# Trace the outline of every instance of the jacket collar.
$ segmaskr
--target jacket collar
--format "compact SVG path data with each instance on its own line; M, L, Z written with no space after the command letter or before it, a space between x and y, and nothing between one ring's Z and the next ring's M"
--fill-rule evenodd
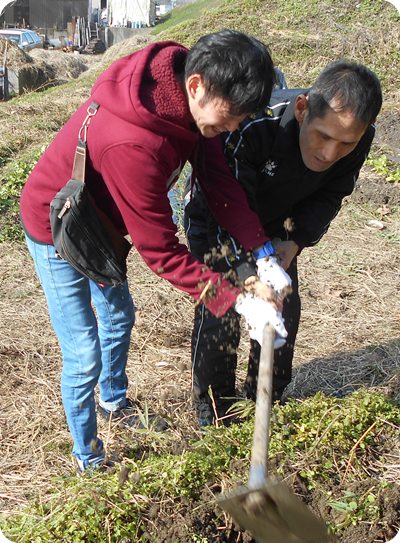
M298 162L304 167L301 155L299 143L299 124L294 115L295 107L295 103L298 95L306 91L299 89L297 94L293 97L284 112L278 127L272 150L272 155L275 157L288 158L292 161L296 160Z

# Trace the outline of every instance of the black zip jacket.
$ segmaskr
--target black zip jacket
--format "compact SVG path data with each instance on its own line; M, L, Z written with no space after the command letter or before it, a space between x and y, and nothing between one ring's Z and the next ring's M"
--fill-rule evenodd
M296 241L301 251L304 247L316 244L326 232L331 222L340 209L343 198L352 193L361 168L368 154L375 132L374 126L370 126L354 150L327 170L322 172L313 172L306 167L302 160L299 144L299 125L294 115L295 98L302 93L306 94L308 90L300 89L273 90L269 109L263 112L247 117L236 131L222 136L225 156L232 171L246 192L250 206L259 216L267 236L271 238L277 236ZM291 218L294 224L294 231L286 233L282 226L287 218Z

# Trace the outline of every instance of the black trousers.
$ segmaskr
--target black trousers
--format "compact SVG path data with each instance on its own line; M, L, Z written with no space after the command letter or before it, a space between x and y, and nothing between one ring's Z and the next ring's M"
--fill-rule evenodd
M237 350L240 339L240 316L232 308L221 318L214 316L203 304L195 308L195 317L192 338L192 362L193 390L197 405L204 403L211 405L209 389L211 387L219 418L224 416L227 409L234 403L236 396L236 382ZM294 345L299 324L301 307L298 289L297 264L296 258L287 271L292 280L293 292L285 299L283 314L288 335L286 343L283 347L275 351L273 386L273 400L279 400L284 390L291 380ZM209 232L201 214L196 215L196 207L189 203L186 210L185 225L190 251L199 260L204 262L204 254L209 253L213 243L213 234ZM256 393L260 345L252 339L245 388L247 397L255 399ZM215 271L223 271L223 260L213 267Z

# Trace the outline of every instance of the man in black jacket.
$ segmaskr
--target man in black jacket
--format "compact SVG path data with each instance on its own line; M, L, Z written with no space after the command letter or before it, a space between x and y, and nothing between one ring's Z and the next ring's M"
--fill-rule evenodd
M311 89L277 90L273 92L269 108L244 120L236 131L222 136L224 150L229 166L246 192L250 207L258 213L267 236L273 239L277 258L292 280L293 291L285 301L283 315L288 333L286 344L275 350L273 400L280 400L284 390L291 380L293 350L300 317L300 300L298 292L297 257L304 247L315 245L327 231L331 222L340 210L342 199L352 193L360 170L368 154L375 132L373 124L380 110L382 99L380 84L375 74L363 65L338 61L325 68ZM216 415L226 423L230 420L226 413L235 400L235 373L237 360L236 351L239 341L239 315L232 310L221 320L210 314L201 304L196 309L195 322L192 339L193 392L200 425L213 423ZM190 201L186 207L185 222L190 250L201 261L214 247L225 246L222 257L208 263L222 272L233 268L241 281L254 272L254 261L216 222L196 184ZM252 340L248 374L245 385L247 397L255 399L260 345ZM257 264L261 281L266 259L261 257Z

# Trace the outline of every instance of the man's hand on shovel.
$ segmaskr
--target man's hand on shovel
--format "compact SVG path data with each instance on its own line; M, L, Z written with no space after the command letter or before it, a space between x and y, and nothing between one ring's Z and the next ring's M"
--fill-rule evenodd
M245 317L250 336L253 339L257 341L262 345L263 337L263 331L266 324L271 324L275 330L276 334L274 346L276 350L284 345L287 334L282 316L283 304L283 298L291 292L291 279L282 267L278 264L276 256L272 254L265 254L264 248L273 251L275 250L270 242L259 251L255 253L257 260L257 269L260 280L255 282L251 293L247 293L245 297L236 303L235 308L237 312ZM267 289L268 296L267 301L263 289ZM256 288L258 284L260 287Z
M292 285L291 278L279 264L276 256L271 256L258 259L257 262L257 271L259 278L262 283L271 287L284 298L285 297L292 292L291 283Z
M282 316L271 304L247 292L246 296L236 303L235 310L241 315L245 317L248 330L251 338L257 341L262 345L264 328L267 324L271 324L274 329L276 334L274 347L279 348L284 345L287 334Z

